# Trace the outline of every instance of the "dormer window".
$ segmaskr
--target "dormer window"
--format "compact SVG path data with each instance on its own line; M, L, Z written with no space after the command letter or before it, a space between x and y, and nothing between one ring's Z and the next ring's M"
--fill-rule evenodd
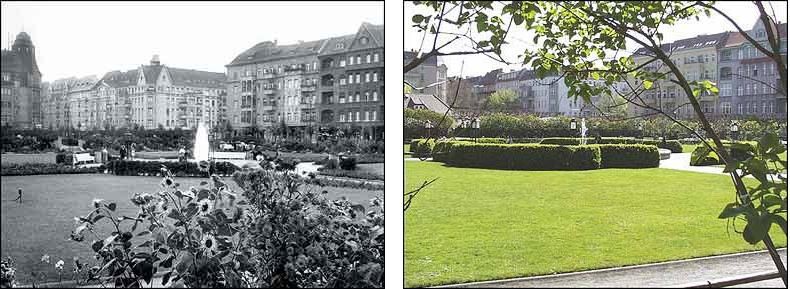
M368 38L366 37L361 37L360 39L360 43L364 45L368 43Z
M337 43L336 45L336 49L342 49L344 48L344 44L342 43Z

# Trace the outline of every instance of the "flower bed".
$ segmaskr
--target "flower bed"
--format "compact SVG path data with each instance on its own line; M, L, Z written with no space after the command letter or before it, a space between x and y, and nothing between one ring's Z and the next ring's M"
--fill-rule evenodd
M379 180L385 180L383 175L367 172L363 172L355 170L333 169L319 169L318 174L320 175L341 177L354 178L358 179Z
M160 175L162 166L167 167L175 176L198 177L205 177L208 173L200 169L197 163L189 162L169 162L147 161L135 161L117 160L106 163L106 167L115 175L137 176L156 176ZM213 169L213 173L220 175L231 175L236 171L240 169L236 166L227 162L215 162Z
M61 174L77 174L100 173L105 172L105 167L104 165L96 167L74 167L69 165L57 164L27 163L19 164L3 165L0 171L0 175L7 176L30 175Z

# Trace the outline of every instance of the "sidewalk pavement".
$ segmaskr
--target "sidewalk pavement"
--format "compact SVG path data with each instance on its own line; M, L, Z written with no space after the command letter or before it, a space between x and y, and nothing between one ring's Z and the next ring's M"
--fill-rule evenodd
M776 268L767 251L754 252L733 254L641 265L541 276L438 286L444 288L477 288L481 287L498 288L555 287L676 287L689 284L771 271L775 272ZM765 288L786 287L780 278L739 285L733 287ZM783 261L787 267L787 248L778 249Z
M659 168L671 169L678 170L695 172L704 173L719 174L724 175L729 175L728 173L724 173L724 167L714 166L691 166L690 163L691 157L691 153L673 153L670 158L665 160L661 160L660 163ZM782 176L787 177L786 171ZM750 175L746 177L754 178ZM776 175L773 176L778 179Z

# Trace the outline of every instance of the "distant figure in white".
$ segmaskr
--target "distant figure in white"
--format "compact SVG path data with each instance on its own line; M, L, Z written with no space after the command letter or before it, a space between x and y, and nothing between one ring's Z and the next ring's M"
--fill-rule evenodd
M586 145L586 138L585 140L587 129L585 119L583 118L581 122L581 128L580 126L581 136L581 145Z
M206 126L202 123L200 123L197 129L195 143L193 150L193 156L197 162L204 161L208 161L209 157L209 147L207 130Z

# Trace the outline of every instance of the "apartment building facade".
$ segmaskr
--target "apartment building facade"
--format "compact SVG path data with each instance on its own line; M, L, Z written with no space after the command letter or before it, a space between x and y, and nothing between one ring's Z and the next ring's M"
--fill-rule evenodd
M383 26L363 23L356 34L286 45L280 45L271 41L264 41L243 52L227 65L228 118L236 133L260 133L266 136L285 132L306 137L311 136L323 127L334 126L376 127L383 132ZM372 135L368 129L368 136Z
M364 22L355 34L329 39L319 55L320 71L319 97L317 101L317 105L320 115L320 126L340 128L364 139L383 139L384 135L384 34L384 25L373 25Z
M35 55L35 48L29 35L25 32L19 32L10 50L2 49L2 72L0 102L0 126L10 126L20 128L31 128L42 127L41 106L41 73L37 65Z
M163 128L167 129L182 128L196 128L200 122L211 128L219 126L221 118L222 99L226 96L224 73L218 73L176 68L162 65L155 54L149 65L142 65L134 70L109 72L100 78L93 76L66 79L54 81L47 90L46 98L52 102L43 106L47 127L60 128L70 128L82 130L130 127L149 129Z

